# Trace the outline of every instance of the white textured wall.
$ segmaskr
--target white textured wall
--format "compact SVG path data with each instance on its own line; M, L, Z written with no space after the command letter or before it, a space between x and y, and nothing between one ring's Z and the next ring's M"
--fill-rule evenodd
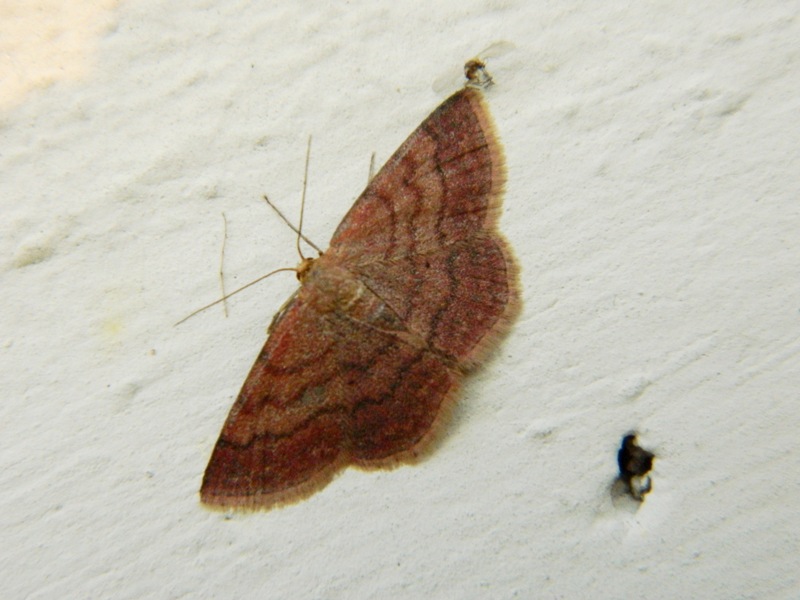
M425 598L797 598L800 533L800 263L799 140L800 28L797 2L443 2L170 2L143 0L67 13L0 6L3 29L0 129L0 387L0 595L4 598ZM371 152L382 162L452 89L462 62L502 39L515 47L488 62L497 83L488 98L508 156L509 181L502 226L521 260L525 310L494 359L470 381L440 450L421 465L373 474L348 470L323 491L292 507L227 519L198 505L201 474L227 412L261 345L271 316L296 285L291 275L274 278L232 300L228 320L217 307L175 329L172 323L216 296L223 211L229 221L226 266L229 288L296 260L292 234L259 200L266 192L292 216L297 212L307 135L314 134L305 231L323 246L364 184ZM640 508L611 498L617 444L630 428L657 454L653 491Z

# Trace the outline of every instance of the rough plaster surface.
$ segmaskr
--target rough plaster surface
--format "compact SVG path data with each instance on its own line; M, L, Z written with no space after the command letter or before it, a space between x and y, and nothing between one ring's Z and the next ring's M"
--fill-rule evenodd
M800 535L800 366L800 205L798 201L800 44L797 2L438 2L142 2L106 3L104 14L49 22L38 38L41 47L76 39L65 78L24 57L32 45L5 28L0 131L0 290L0 390L0 595L4 598L796 598ZM229 223L225 270L229 289L272 269L296 264L292 233L259 200L265 192L289 214L297 214L307 135L314 134L305 231L322 246L365 183L371 152L382 162L449 92L441 87L466 59L504 39L506 51L488 62L497 83L488 97L508 157L509 181L502 225L522 265L524 312L493 360L470 380L440 449L425 463L388 472L348 471L303 503L261 514L227 516L200 508L196 491L226 413L261 345L271 316L296 285L288 274L231 299L229 319L218 306L176 328L172 323L219 295L217 275L224 211ZM653 490L641 506L611 496L619 439L632 428L656 455Z

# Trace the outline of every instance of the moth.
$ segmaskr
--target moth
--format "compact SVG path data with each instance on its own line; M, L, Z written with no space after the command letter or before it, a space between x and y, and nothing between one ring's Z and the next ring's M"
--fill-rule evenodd
M469 83L438 106L407 139L369 183L337 228L326 251L317 258L305 258L297 270L300 287L274 320L267 338L224 424L204 476L200 493L202 502L215 508L263 509L304 498L327 485L337 472L350 465L371 470L416 461L430 450L465 375L484 360L491 348L507 330L520 306L515 259L497 227L505 179L504 157L480 88Z

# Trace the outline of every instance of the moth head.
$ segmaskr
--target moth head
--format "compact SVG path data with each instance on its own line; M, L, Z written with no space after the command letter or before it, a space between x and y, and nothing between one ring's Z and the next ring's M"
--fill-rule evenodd
M308 275L313 264L317 259L315 258L304 257L301 262L296 269L296 274L297 278L302 284Z

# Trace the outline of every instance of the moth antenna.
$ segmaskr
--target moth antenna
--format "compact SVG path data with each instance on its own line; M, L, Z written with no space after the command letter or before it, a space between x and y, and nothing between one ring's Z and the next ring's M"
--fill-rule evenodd
M263 198L267 203L276 213L292 231L298 234L302 239L304 241L313 248L321 255L322 253L321 249L308 238L295 226L288 219L269 199L265 194Z
M376 154L374 151L371 155L368 177L368 184L371 182L374 177L375 171L375 164Z
M307 186L312 137L310 135L308 139L301 202L299 227L295 227L277 207L269 199L267 195L262 196L267 203L285 223L291 229L297 234L296 246L301 259L300 267L292 268L287 267L277 269L261 276L228 294L225 293L224 278L224 255L227 238L227 219L224 211L222 215L224 223L223 232L223 243L221 251L219 272L222 297L196 310L173 325L178 326L199 313L220 303L224 304L226 317L228 316L227 299L240 292L279 272L291 271L297 273L298 279L302 280L313 260L305 257L302 252L300 244L301 239L317 251L320 256L323 254L322 250L302 233L305 201Z
M219 272L221 292L223 299L224 314L227 319L228 316L228 310L226 296L224 276L224 260L227 237L227 219L225 213L222 213L223 223L223 241L221 249Z
M236 294L246 289L279 272L291 271L297 273L298 269L286 267L277 269L257 278L223 297L196 310L184 318L174 324L174 326L178 326L197 314L225 301Z
M309 167L312 137L313 136L309 135L307 146L307 150L305 163L303 184L301 200L300 215L296 242L297 250L300 256L301 260L305 260L301 250L300 243L302 232L304 216L304 211ZM320 254L322 253L317 249Z

